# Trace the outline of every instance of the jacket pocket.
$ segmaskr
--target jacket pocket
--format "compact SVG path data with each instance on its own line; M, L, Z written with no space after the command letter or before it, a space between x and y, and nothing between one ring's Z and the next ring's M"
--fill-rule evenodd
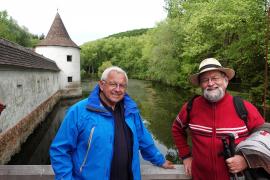
M87 150L82 163L80 167L80 172L81 174L84 166L85 166L89 151L91 147L91 143L93 135L95 129L95 125L94 128L93 126L90 132L90 135L88 139L88 145Z

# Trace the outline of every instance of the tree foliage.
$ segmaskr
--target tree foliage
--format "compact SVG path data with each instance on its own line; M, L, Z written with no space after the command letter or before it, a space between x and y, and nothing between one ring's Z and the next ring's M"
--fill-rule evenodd
M83 62L83 68L87 68L89 65L93 67L91 72L96 72L101 63L109 60L112 64L120 66L126 70L130 77L144 79L148 79L162 82L170 85L179 86L186 88L192 88L187 79L190 74L196 72L200 61L208 57L214 57L220 60L223 65L236 69L236 77L232 80L242 84L242 90L250 94L250 100L255 101L260 103L263 91L265 47L266 19L266 1L262 0L228 0L224 1L220 0L213 1L205 0L165 0L166 6L165 8L168 13L167 19L156 25L156 27L134 36L131 36L138 33L130 31L113 35L108 38L88 43L82 46L82 51L84 55Z
M17 43L25 47L33 47L38 43L39 39L37 35L34 35L28 32L28 29L25 27L20 27L14 19L8 15L7 11L0 11L0 37Z
M193 3L186 1L183 5L187 12L182 16L185 23L185 34L186 36L184 44L184 58L192 59L194 60L190 61L198 64L200 60L206 57L216 57L221 60L223 65L233 67L236 71L236 78L239 79L244 88L251 95L250 100L258 102L261 102L263 81L264 77L263 75L264 61L265 32L266 26L264 1L258 0L229 0L225 1L204 1Z
M140 64L144 42L144 36L142 35L139 37L126 37L118 38L110 37L112 38L103 39L87 43L81 46L81 55L82 69L85 69L89 73L97 73L98 67L105 61L110 61L112 64L120 66L126 70L131 76L135 77L139 77L141 72L140 70L143 68L144 64Z

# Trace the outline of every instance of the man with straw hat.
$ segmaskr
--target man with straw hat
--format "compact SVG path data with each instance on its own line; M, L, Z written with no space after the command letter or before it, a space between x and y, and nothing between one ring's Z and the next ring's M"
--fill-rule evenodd
M185 103L174 121L172 129L172 133L174 140L179 152L179 155L183 162L186 174L190 176L195 180L226 180L230 179L230 173L235 175L248 167L247 163L242 155L236 155L225 160L222 153L223 151L223 144L221 140L224 137L229 137L229 135L233 134L236 144L246 139L250 131L257 127L261 126L264 122L264 120L256 108L252 104L247 101L243 101L245 107L248 113L246 123L239 117L235 109L233 101L233 96L226 91L229 81L234 77L235 73L234 69L222 67L219 61L214 58L207 58L200 63L199 72L190 76L190 81L193 85L201 87L202 95L194 99L192 103L192 110L187 113L187 107L188 103ZM189 131L192 142L192 151L188 144L187 139L187 128Z

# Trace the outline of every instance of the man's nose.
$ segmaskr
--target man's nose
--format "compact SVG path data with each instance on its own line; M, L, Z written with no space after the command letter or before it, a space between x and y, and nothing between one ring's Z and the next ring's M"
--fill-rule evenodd
M121 84L116 84L116 88L114 88L118 91L120 91L121 90L120 85Z
M207 84L211 86L212 84L213 86L214 82L210 77L207 82L209 82Z

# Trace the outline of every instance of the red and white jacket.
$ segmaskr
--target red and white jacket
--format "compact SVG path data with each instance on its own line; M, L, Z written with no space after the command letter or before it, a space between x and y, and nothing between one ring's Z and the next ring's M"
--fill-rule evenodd
M258 127L264 123L264 120L256 108L250 103L244 100L244 104L248 112L248 120L247 127L244 121L240 119L234 107L233 98L230 94L226 93L223 99L215 103L211 103L201 96L194 99L191 112L190 113L190 119L187 123L187 113L186 109L187 103L185 103L175 120L172 127L172 133L174 141L178 149L179 155L182 159L189 156L193 156L192 169L192 176L193 180L229 180L229 173L225 163L224 157L220 154L223 152L223 145L221 139L221 137L225 136L232 132L235 136L235 142L237 144L246 138L252 129ZM191 136L192 144L192 152L187 140L187 127Z

